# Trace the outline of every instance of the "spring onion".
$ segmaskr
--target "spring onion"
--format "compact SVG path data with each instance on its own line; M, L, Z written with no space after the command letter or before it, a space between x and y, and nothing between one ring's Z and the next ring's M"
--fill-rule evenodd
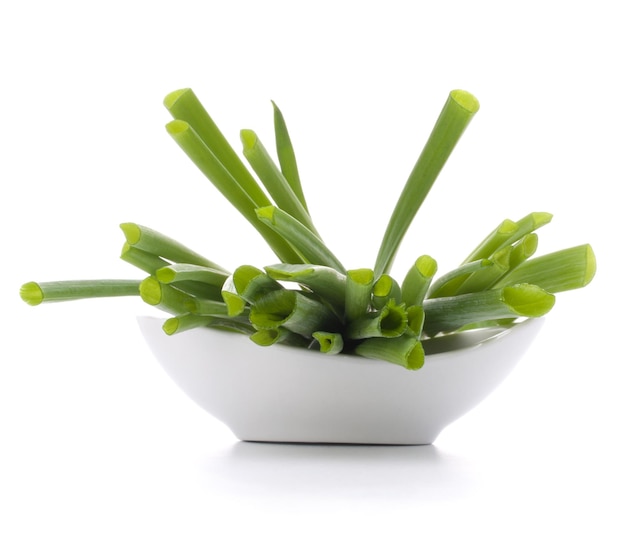
M29 282L21 286L20 297L28 304L114 296L136 296L171 315L162 325L166 335L176 335L197 327L217 328L245 335L259 346L282 344L317 350L330 356L343 353L386 361L413 371L426 364L424 343L435 337L451 337L462 330L505 324L520 319L543 316L553 308L556 293L586 286L596 274L596 258L588 243L536 257L540 228L553 220L550 213L533 212L519 219L504 219L453 269L438 275L437 260L426 254L420 255L399 281L390 272L399 247L417 212L479 106L475 97L466 91L451 91L391 214L373 266L348 269L321 238L310 217L291 138L284 117L277 105L272 101L277 163L253 130L241 129L242 161L191 89L182 89L168 94L163 102L173 118L165 127L169 135L225 199L249 222L278 258L278 263L265 266L245 264L230 271L162 233L137 223L125 222L120 225L125 237L120 258L142 273L142 279Z

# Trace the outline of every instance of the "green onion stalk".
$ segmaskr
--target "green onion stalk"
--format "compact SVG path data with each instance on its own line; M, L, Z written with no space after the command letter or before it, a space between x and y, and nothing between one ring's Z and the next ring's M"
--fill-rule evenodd
M29 305L93 298L132 296L171 315L162 325L165 335L178 335L195 328L215 328L246 336L255 344L265 347L280 344L316 350L329 357L348 353L417 370L427 363L422 342L433 337L454 335L459 331L543 316L554 307L556 293L582 288L594 278L597 262L591 246L586 244L537 256L540 228L552 221L552 214L534 211L519 219L505 219L489 232L455 268L441 274L436 260L425 253L419 256L400 279L390 272L400 245L415 216L456 145L479 108L477 98L463 90L451 91L391 214L373 266L349 267L327 246L313 222L303 190L292 139L282 112L273 101L275 158L253 130L241 129L242 160L191 89L181 89L168 94L163 102L173 119L165 126L169 135L227 202L231 204L266 242L279 261L266 267L246 263L231 270L154 229L130 221L120 224L124 238L120 259L140 272L139 279L76 280L23 283L19 296Z

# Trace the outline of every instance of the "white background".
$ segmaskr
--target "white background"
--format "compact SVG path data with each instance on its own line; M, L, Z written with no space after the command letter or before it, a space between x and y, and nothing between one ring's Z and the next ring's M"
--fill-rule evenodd
M3 2L0 11L0 98L3 108L0 131L2 315L0 367L0 530L9 532L60 531L249 531L271 526L275 531L408 530L453 531L478 527L483 531L624 531L625 480L623 302L623 182L625 176L624 21L619 1L421 2L151 1L59 2ZM390 211L450 89L463 88L477 95L482 105L417 217L396 260L396 274L422 253L434 255L443 271L453 267L498 222L534 211L552 211L555 220L540 232L541 253L590 241L599 259L596 279L584 290L560 295L540 337L509 379L478 408L445 430L433 446L393 448L264 445L238 442L227 428L196 407L163 374L140 337L134 316L152 311L138 301L79 302L29 308L18 299L19 284L32 280L136 276L137 271L118 259L123 237L116 225L130 220L159 229L232 269L241 263L270 264L275 259L247 223L215 192L164 131L169 116L161 103L168 91L191 86L236 147L239 128L252 128L272 147L271 98L282 108L290 128L313 218L327 241L350 269L372 265Z

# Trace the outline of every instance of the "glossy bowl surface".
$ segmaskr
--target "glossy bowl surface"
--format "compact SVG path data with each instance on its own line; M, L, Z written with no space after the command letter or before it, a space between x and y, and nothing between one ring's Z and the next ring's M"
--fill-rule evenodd
M200 328L168 337L161 329L162 318L139 317L140 329L157 360L166 372L190 398L212 415L226 424L238 439L246 441L325 443L394 444L431 444L445 427L469 411L490 394L510 373L530 345L543 324L544 319L527 320L507 328L478 330L425 342L427 358L421 370L411 371L386 362L348 355L325 355L316 351L284 346L259 347L243 335L206 328Z

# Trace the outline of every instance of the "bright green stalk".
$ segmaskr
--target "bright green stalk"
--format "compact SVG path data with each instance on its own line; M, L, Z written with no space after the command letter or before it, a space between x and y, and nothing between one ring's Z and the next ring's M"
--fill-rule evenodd
M529 284L521 284L449 297L424 300L425 320L424 331L427 335L432 336L440 332L449 332L454 331L466 325L487 320L522 317L536 317L543 316L553 307L555 300L554 295L535 285Z
M529 233L523 237L514 245L509 258L509 269L512 270L530 258L536 252L538 245L538 237L536 233Z
M487 259L481 259L466 263L448 272L440 277L432 283L427 296L429 298L436 298L453 296L468 276L481 269L489 268L493 262Z
M406 331L408 322L408 316L404 305L397 305L392 300L378 312L369 313L362 317L358 318L347 325L345 332L345 337L351 339L361 339L373 337L397 337L401 335Z
M365 315L369 310L371 299L371 295L374 282L374 273L372 269L355 269L347 271L346 279L345 302L345 316L347 323Z
M136 248L171 261L179 263L190 263L207 267L227 273L227 270L197 253L173 239L164 235L153 229L134 223L123 223L119 225L124 234L129 245Z
M483 241L466 259L463 263L471 262L480 259L484 259L489 257L499 249L514 243L526 235L548 223L552 220L552 214L544 212L533 212L516 222L507 219L503 222L486 237Z
M199 327L204 327L210 325L213 319L213 317L190 314L184 314L178 316L172 317L166 320L163 324L162 329L167 335L171 335Z
M45 302L56 302L92 298L127 296L139 296L140 280L68 280L64 281L42 282L29 282L22 285L20 289L20 296L24 302L32 306L38 305Z
M456 291L455 294L464 294L472 292L484 291L492 287L510 268L510 257L514 246L510 245L503 248L501 248L489 257L490 265L485 268L480 269L468 276Z
M402 299L401 288L397 281L388 274L384 274L373 284L372 297L372 304L375 309L382 309L391 299L399 303Z
M274 162L255 132L251 130L241 130L241 137L244 155L278 207L291 215L314 233L318 234L308 213L288 182Z
M359 355L369 358L382 360L399 365L410 370L418 370L424 365L425 359L425 353L421 342L413 335L408 334L393 338L376 337L366 339L357 345L355 352Z
M459 139L472 118L479 108L479 104L475 97L464 91L456 90L451 92L417 162L410 175L393 212L389 222L381 244L374 269L376 278L389 271L401 242L418 210Z
M415 335L419 338L422 332L425 320L425 312L423 306L419 305L420 306L414 305L407 308L407 326L411 333Z
M257 209L257 215L261 221L273 229L284 238L298 251L301 256L302 260L296 262L327 266L345 274L346 270L340 262L325 245L321 239L290 215L279 208L274 206L269 206ZM287 263L292 263L292 261L283 261Z
M343 274L329 267L323 266L306 264L302 265L276 264L277 265L266 266L265 270L272 279L279 281L295 282L308 288L336 309L339 314L343 316L343 312L346 295L346 275Z
M272 101L274 112L274 124L276 149L281 171L293 191L306 211L308 212L308 209L302 187L292 142L282 113L276 104Z
M228 308L226 303L219 301L197 297L194 297L187 306L189 311L195 314L210 316L228 316Z
M158 256L132 246L127 242L125 242L120 257L121 259L151 275L155 274L157 270L166 266L170 265L170 263Z
M332 355L340 353L343 349L344 345L343 339L341 334L336 332L328 332L318 331L313 333L313 337L318 341L321 353Z
M296 291L284 289L271 292L260 298L251 306L250 321L257 329L273 329L284 327L307 338L312 338L313 332L323 330L334 330L338 321L330 308L316 300Z
M205 316L190 314L183 314L167 319L162 326L166 334L171 335L199 327L209 327L223 329L248 335L254 333L254 328L248 323L240 320L214 316Z
M282 285L272 278L264 271L250 265L242 265L236 269L233 275L233 285L238 295L247 302L253 303L259 298L270 292L283 289Z
M239 295L235 286L233 275L231 274L224 283L221 290L221 296L227 307L227 312L228 316L234 317L242 314L246 307L247 302Z
M300 335L289 330L283 327L279 327L274 329L270 329L258 330L251 334L249 338L258 345L266 347L276 344L283 344L296 347L307 347L311 342Z
M174 119L188 123L202 141L238 184L241 188L245 190L257 208L271 203L266 195L240 159L237 154L191 89L181 89L168 94L164 100L164 104Z
M177 315L186 314L193 310L193 297L187 293L172 286L160 283L155 277L148 277L141 282L139 286L139 294L143 301L171 314Z
M581 288L585 286L593 279L596 269L596 261L595 254L589 244L582 245L558 251L531 259L524 262L503 277L497 282L496 287L520 283L531 283L539 286L543 289L550 292L559 292Z
M259 206L249 194L234 178L188 123L179 120L175 120L167 124L166 129L181 148L203 173L232 205L250 222L266 241L281 261L293 263L301 262L298 256L288 243L258 220L255 211Z
M472 263L482 259L488 259L491 255L514 235L516 235L519 229L519 225L515 222L509 219L505 219L490 233L482 241L461 264Z
M155 274L157 278L160 282L170 284L185 281L195 281L221 288L229 275L221 270L217 270L213 268L186 263L175 263L177 264L168 265L158 269Z
M402 295L401 300L408 305L421 305L435 274L437 270L437 262L431 257L427 255L423 255L418 258L408 271L401 286Z

